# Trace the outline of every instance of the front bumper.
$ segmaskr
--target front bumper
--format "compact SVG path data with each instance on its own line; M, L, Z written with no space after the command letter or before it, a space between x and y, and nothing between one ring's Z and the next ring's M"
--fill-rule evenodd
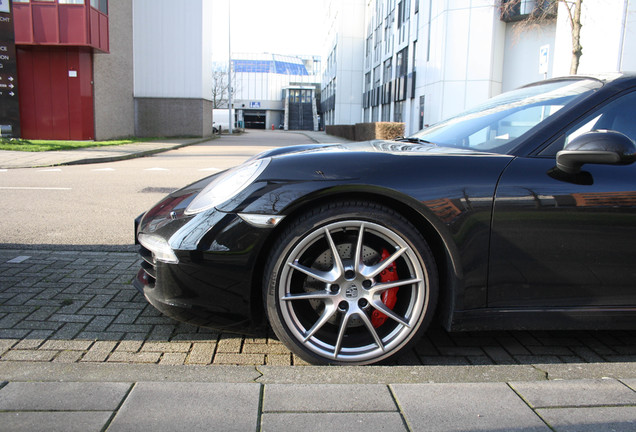
M210 210L195 216L180 216L169 221L162 217L153 217L152 210L135 220L135 241L140 245L141 267L133 284L157 310L177 320L218 329L244 331L260 326L263 320L262 294L259 287L253 288L255 279L260 281L260 270L262 266L260 252L272 229L258 227L246 222L236 214ZM171 245L178 262L171 264L158 260L152 252L138 242L139 233L151 233L162 238Z

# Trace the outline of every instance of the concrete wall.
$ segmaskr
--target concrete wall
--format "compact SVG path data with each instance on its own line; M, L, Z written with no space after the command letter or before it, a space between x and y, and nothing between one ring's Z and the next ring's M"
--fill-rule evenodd
M549 46L548 67L547 77L551 79L555 55L556 20L541 26L536 25L531 27L523 28L523 23L507 23L506 28L503 79L502 91L508 91L529 83L546 78L539 70L540 56L540 50L542 46Z
M212 45L211 24L213 20L212 2L205 0L190 0L186 2L176 2L172 0L134 0L133 7L134 84L136 133L141 136L200 136L212 134Z
M133 86L132 7L132 0L119 0L109 2L109 22L110 54L97 53L93 54L94 62L94 89L95 139L100 140L131 136L135 134L134 117Z
M500 21L496 1L481 1L471 7L471 2L433 2L431 9L426 5L420 7L420 33L421 37L418 41L416 99L423 95L427 98L424 114L424 123L431 124L467 109L501 92L502 80L505 31L505 24ZM426 37L430 33L430 52L427 52L427 42Z
M201 136L208 136L212 134L212 102L204 99L172 98L135 98L135 134L140 137Z

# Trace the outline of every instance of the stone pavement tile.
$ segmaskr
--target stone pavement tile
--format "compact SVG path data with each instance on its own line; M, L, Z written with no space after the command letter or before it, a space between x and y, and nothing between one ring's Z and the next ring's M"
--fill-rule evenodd
M93 343L93 341L89 341L73 340L72 341L66 340L49 340L42 345L41 349L46 350L72 350L81 351L88 350Z
M116 351L112 353L108 359L108 362L133 363L157 363L161 357L161 353L157 352L145 352L141 353L121 352Z
M189 355L186 360L185 364L204 364L202 365L210 364L215 351L216 343L194 342Z
M214 357L213 364L218 365L263 365L265 361L265 354L249 354L227 353L217 353Z
M79 361L83 354L83 351L63 351L56 355L52 361L58 363L74 363Z
M359 432L380 431L395 432L408 431L400 414L396 412L374 412L372 413L265 413L262 417L261 424L263 432L278 431L329 432Z
M636 379L621 379L621 380L624 384L628 386L635 391L636 391Z
M397 400L409 425L413 431L498 431L547 432L551 431L522 400L504 383L448 383L446 384L399 384L391 385Z
M573 407L596 406L636 405L636 393L615 379L599 379L597 380L585 380L518 382L511 382L511 387L521 395L533 408L558 407Z
M229 336L227 335L222 335L217 345L217 352L224 353L240 353L242 342L242 338L234 335Z
M241 352L245 353L264 354L283 354L290 355L290 350L282 344L263 344L259 343L255 344L249 343L245 343Z
M0 339L0 356L1 356L7 351L13 347L18 343L21 343L16 339Z
M13 349L20 350L36 349L40 347L45 341L44 339L23 339L13 347Z
M104 362L112 350L113 350L117 343L118 342L112 341L96 341L91 347L87 353L82 357L81 361L88 362Z
M187 353L190 349L190 343L184 342L145 342L141 350L142 352L146 351L151 352L175 352Z
M537 413L552 427L555 432L632 432L636 431L636 406L629 406L627 407L603 407L538 409Z
M93 383L63 382L11 382L0 390L0 411L115 411L129 390L131 385L127 383Z
M0 412L0 423L2 430L16 432L62 431L69 432L98 432L102 431L112 414L110 411L95 411L83 412L79 411L69 412L39 412L24 411L20 412Z
M351 385L343 384L270 384L265 387L263 412L350 412L397 411L397 407L387 386L376 384Z
M265 364L271 366L292 366L292 358L291 354L267 354Z
M161 430L184 431L249 431L257 430L259 403L261 388L259 384L251 383L232 384L222 383L177 383L165 382L159 383L143 382L135 385L113 420L108 430L110 432L133 431L157 431Z
M184 364L187 354L183 352L165 352L159 361L159 364L164 365L180 365Z
M9 361L30 361L47 362L52 360L59 351L32 350L12 350L2 355L2 360Z

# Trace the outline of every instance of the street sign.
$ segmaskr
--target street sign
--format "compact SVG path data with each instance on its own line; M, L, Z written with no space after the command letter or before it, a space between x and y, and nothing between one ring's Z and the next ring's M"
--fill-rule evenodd
M542 74L547 75L548 71L549 59L549 52L550 46L548 45L544 45L540 47L539 60L539 73Z
M15 41L13 20L9 0L0 0L0 136L5 137L20 137L20 125L19 104L17 80L17 67Z

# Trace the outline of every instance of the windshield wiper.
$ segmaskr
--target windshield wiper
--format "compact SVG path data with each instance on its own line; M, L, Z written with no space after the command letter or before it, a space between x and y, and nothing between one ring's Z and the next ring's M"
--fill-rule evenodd
M428 144L437 145L434 143L420 138L414 137L399 137L394 140L394 141L403 142L415 143L424 144Z

